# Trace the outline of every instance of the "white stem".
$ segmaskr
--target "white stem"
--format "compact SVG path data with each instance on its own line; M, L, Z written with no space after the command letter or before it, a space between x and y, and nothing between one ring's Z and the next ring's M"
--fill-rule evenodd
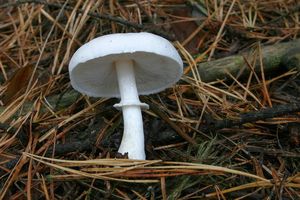
M141 107L147 107L147 105L140 102L136 85L133 63L131 60L120 60L115 63L116 70L118 79L119 89L121 98L121 102L113 106L122 109L124 125L124 131L122 139L121 144L118 151L123 154L128 152L128 157L131 159L145 160L144 140L143 123L141 109Z

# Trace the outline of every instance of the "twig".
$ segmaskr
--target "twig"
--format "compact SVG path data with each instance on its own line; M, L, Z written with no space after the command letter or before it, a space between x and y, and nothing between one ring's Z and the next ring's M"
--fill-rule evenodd
M81 152L85 151L90 150L93 148L96 141L96 136L98 132L96 131L91 131L93 132L89 133L88 132L89 136L86 140L81 141L77 141L61 144L55 144L55 148L52 148L52 147L47 150L45 154L47 156L51 156L53 153L53 149L55 155L65 155L72 152ZM22 156L17 156L17 157L13 159L6 163L5 163L4 167L8 169L12 169L18 162L21 157ZM100 124L101 127L98 129L101 129L103 125L104 124ZM3 170L0 169L0 175Z
M208 126L210 130L212 128L216 130L226 128L230 128L234 126L238 126L247 123L255 122L260 120L264 120L289 114L295 113L300 111L300 102L295 102L297 103L291 103L282 105L278 105L271 108L269 108L263 109L258 111L245 113L240 115L240 120L228 120L228 119L216 121L216 123Z
M119 17L115 17L110 15L104 14L100 14L92 12L88 12L88 15L94 18L99 19L103 19L111 21L127 26L140 30L151 32L155 34L157 34L169 40L174 40L174 37L163 31L162 30L155 27L146 26L141 24L136 23L125 20ZM20 0L13 3L8 3L1 5L0 4L0 9L8 7L13 7L28 3L40 4L55 8L62 8L63 6L62 4L56 3L50 3L46 1L40 0ZM70 6L65 6L64 9L70 11L74 10L74 7ZM84 10L80 9L79 8L76 12L81 14L85 12Z
M65 155L72 152L81 152L91 150L94 148L97 136L97 134L100 132L96 130L100 130L103 129L105 125L104 121L101 119L91 126L82 133L81 132L81 137L85 136L86 139L81 141L82 140L79 140L62 144L55 144L55 148L51 147L46 151L45 156L51 156L54 154L58 156L61 155ZM14 167L18 162L21 157L22 156L15 156L17 157L9 161L4 164L4 168L9 169L13 169ZM0 174L1 174L5 171L0 169ZM0 126L6 127L6 125L0 124Z
M275 149L273 149L262 147L260 147L248 145L245 147L247 151L251 152L255 152L262 153L269 155L285 157L298 158L300 157L300 154L298 153L294 153L287 151Z

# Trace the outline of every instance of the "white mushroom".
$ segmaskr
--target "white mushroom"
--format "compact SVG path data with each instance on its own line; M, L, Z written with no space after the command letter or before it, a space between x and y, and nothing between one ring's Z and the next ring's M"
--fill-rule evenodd
M171 43L162 37L148 33L124 33L120 34L112 34L99 37L92 40L78 49L70 60L69 67L70 77L73 88L88 96L99 97L121 97L121 102L113 106L123 111L124 131L122 141L120 146L118 152L123 153L128 153L129 159L145 160L144 140L143 123L142 119L141 108L146 109L148 105L140 102L138 94L144 95L158 92L170 86L179 80L183 71L183 63L178 53Z

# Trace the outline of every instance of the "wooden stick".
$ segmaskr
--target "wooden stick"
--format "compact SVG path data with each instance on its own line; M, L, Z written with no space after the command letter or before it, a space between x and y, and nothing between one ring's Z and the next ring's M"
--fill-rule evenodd
M207 82L218 80L229 79L228 72L232 75L236 77L240 71L244 69L243 75L249 74L251 70L247 65L247 61L251 60L253 56L253 51L249 51L240 54L223 58L208 62L198 64L198 70L202 81ZM300 39L298 39L293 41L266 46L261 48L262 57L262 61L264 68L265 73L285 67L289 69L296 67L299 72L300 70ZM259 56L257 56L256 66L252 66L256 72L260 72L260 67Z

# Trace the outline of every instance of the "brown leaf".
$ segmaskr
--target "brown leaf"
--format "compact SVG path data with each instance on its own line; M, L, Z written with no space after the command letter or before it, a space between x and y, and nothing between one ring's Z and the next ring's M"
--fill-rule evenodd
M186 20L188 21L184 21L177 23L172 23L171 26L177 40L181 42L185 41L185 40L197 30L199 26L193 21L190 21ZM192 54L194 54L199 53L198 48L198 46L203 34L200 30L188 43L184 45L187 50ZM187 17L187 18L191 17L191 9L187 7L185 7L180 9L176 9L173 13L173 15L183 17Z
M17 98L23 93L27 86L30 80L30 78L32 75L33 70L33 66L32 65L28 65L22 68L19 68L7 82L7 88L1 99L4 104L7 104L13 100Z

